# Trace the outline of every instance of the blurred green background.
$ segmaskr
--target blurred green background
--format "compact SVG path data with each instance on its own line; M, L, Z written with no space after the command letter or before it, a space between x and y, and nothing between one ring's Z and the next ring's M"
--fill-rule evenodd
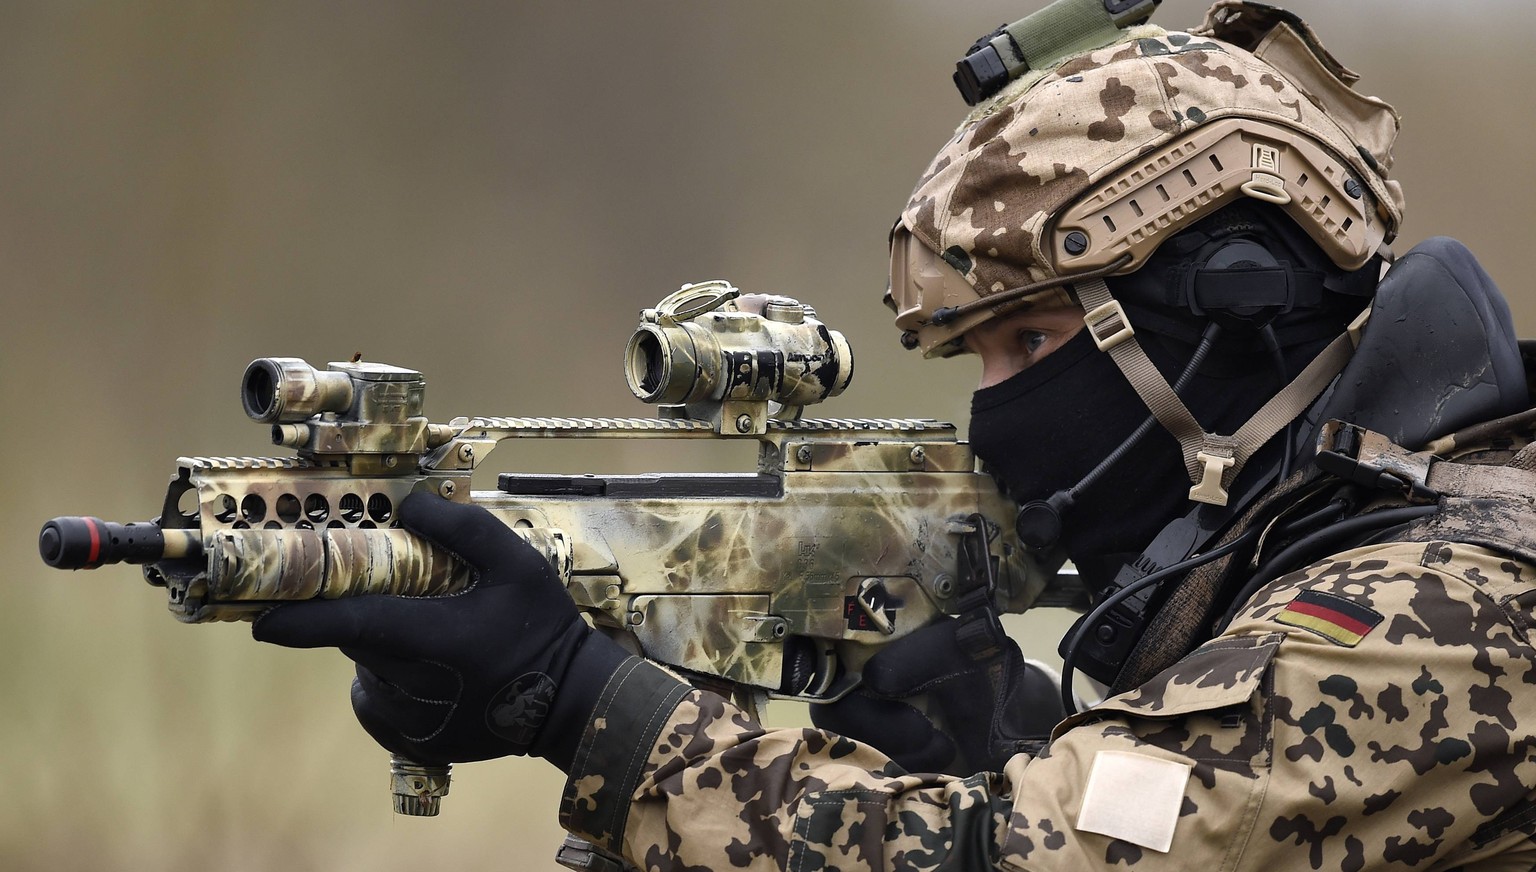
M964 112L948 78L953 62L976 35L1035 8L1036 2L643 3L109 2L0 3L0 435L5 463L0 542L11 568L0 595L0 862L4 870L553 869L559 775L535 760L462 766L441 819L398 819L389 812L384 758L351 719L348 662L331 652L290 652L252 643L244 625L178 626L132 567L63 576L36 560L37 527L52 515L86 513L123 521L153 516L178 454L271 454L264 430L240 413L235 391L244 363L259 355L341 360L355 353L425 371L434 420L465 414L649 415L624 389L619 360L637 312L683 282L726 276L744 289L806 298L858 349L858 374L837 415L925 415L964 421L973 371L967 362L924 363L901 351L882 306L885 234L915 177ZM1405 243L1442 233L1468 240L1509 295L1525 333L1536 329L1524 258L1530 251L1532 92L1536 85L1529 0L1295 0L1337 54L1406 116L1396 170L1410 197ZM625 471L720 462L597 442L585 453L503 447L496 468ZM1034 616L1013 626L1035 651L1050 651L1059 621ZM1168 0L1157 20L1171 27L1198 23L1204 3ZM791 706L769 720L804 717Z

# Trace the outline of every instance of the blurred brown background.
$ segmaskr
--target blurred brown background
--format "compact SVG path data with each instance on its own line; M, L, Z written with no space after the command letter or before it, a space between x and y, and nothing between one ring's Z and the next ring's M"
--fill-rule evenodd
M252 357L367 358L408 365L429 375L429 414L649 414L624 389L618 363L637 310L684 282L724 275L746 290L787 293L811 301L859 350L859 376L836 413L966 418L970 365L922 362L901 352L883 307L884 235L915 177L964 111L948 80L953 61L977 34L1034 9L1038 2L518 3L103 2L0 3L0 394L5 467L0 542L11 571L0 591L0 864L6 870L552 869L559 776L538 761L505 761L461 767L443 817L422 822L390 815L383 756L353 723L346 697L350 665L335 653L282 651L250 642L244 625L178 626L131 567L68 576L45 570L34 555L40 522L66 512L129 520L153 516L178 454L270 454L263 430L240 413L234 389ZM1536 332L1536 302L1529 289L1533 60L1529 1L1294 0L1336 53L1406 116L1397 165L1411 204L1405 242L1444 233L1469 241L1511 298L1524 332ZM575 455L535 451L493 459L503 467L575 469ZM1157 20L1171 27L1198 23L1204 3L1168 0ZM600 471L632 471L649 462L636 450L588 461ZM1045 636L1056 623L1023 621L1019 633Z

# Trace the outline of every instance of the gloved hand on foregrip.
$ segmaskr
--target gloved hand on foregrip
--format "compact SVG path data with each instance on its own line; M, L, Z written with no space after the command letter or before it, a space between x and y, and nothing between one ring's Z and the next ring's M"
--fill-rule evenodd
M252 632L258 640L295 648L336 647L358 664L352 692L354 711L366 731L387 750L424 764L464 762L515 754L534 754L569 769L579 739L602 688L627 655L620 647L585 624L545 558L483 508L450 502L431 495L414 494L400 503L400 524L462 558L476 570L476 580L465 591L442 597L369 596L288 604L273 609L256 620Z
M860 687L838 702L810 707L814 725L876 747L909 772L944 772L961 775L1000 770L1012 755L1042 742L1065 714L1060 702L1057 678L1041 665L1028 662L995 621L978 617L972 620L944 618L888 645L866 662Z

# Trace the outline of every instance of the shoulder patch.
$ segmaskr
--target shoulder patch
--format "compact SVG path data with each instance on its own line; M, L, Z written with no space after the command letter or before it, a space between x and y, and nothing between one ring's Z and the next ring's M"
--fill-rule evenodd
M1330 594L1309 590L1300 592L1275 619L1279 623L1308 630L1340 646L1355 647L1384 619L1380 613L1347 599Z
M1077 830L1104 835L1161 853L1169 852L1184 799L1185 790L1193 764L1131 752L1102 750L1094 756L1076 825Z

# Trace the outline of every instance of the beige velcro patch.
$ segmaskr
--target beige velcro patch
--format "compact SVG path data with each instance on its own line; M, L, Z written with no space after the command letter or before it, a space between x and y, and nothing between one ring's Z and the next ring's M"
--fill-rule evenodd
M1105 750L1096 754L1090 771L1076 828L1081 831L1101 834L1162 853L1170 849L1192 764L1130 752Z

